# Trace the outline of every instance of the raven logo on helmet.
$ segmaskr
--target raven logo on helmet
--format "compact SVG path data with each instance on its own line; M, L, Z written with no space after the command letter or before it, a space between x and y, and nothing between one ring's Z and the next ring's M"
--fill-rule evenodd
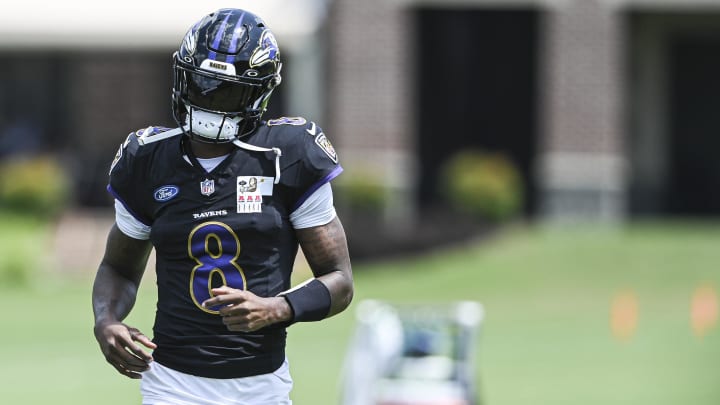
M195 35L196 33L194 29L191 29L187 34L184 39L184 44L185 48L190 55L194 54L196 49L196 44Z
M269 62L275 63L277 60L279 52L279 48L276 39L270 30L265 30L261 35L258 46L253 53L250 59L249 63L251 67L260 66Z

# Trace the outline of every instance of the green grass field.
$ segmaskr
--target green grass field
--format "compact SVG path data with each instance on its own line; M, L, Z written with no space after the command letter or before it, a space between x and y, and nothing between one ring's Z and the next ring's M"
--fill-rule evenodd
M690 316L692 294L700 286L720 287L720 224L661 223L621 227L511 228L488 240L404 260L356 266L356 302L370 298L399 302L444 302L466 299L482 302L487 314L477 344L477 375L483 402L490 405L527 404L688 404L699 405L720 403L720 330L710 321L703 337L693 333ZM46 270L36 271L28 287L0 287L0 326L0 364L0 402L34 404L139 404L138 384L121 376L105 363L93 338L89 279L64 279L53 272L51 259ZM338 404L342 362L353 329L355 305L351 310L321 323L296 325L290 329L289 354L295 383L294 404ZM637 300L637 326L627 339L614 338L610 326L610 307L616 294L629 291ZM42 240L45 228L37 226L24 233L22 238L12 237L12 228L4 225L0 231L0 266L5 266L19 251L15 244ZM129 322L150 333L155 300L151 282L145 284Z

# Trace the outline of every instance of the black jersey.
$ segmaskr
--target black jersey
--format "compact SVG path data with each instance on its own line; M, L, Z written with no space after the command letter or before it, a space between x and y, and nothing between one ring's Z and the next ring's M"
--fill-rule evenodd
M265 122L213 170L206 173L186 146L187 138L181 135L168 137L167 129L150 128L131 134L121 147L111 168L109 190L137 220L151 227L150 238L156 252L158 298L153 340L158 346L154 353L155 360L166 366L185 373L211 378L233 378L267 373L275 370L283 363L286 333L283 325L275 325L250 333L228 331L215 308L203 308L201 303L210 297L210 289L224 284L237 289L246 289L261 297L275 296L290 287L290 277L298 246L289 216L312 192L341 172L334 149L320 129L313 123L300 118L282 118Z

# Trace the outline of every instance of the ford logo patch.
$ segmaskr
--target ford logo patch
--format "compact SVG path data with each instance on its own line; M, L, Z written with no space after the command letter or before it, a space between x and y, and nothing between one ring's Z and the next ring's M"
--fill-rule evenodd
M166 185L161 187L160 187L154 191L154 199L159 202L164 202L169 200L175 197L179 192L179 187L172 185Z

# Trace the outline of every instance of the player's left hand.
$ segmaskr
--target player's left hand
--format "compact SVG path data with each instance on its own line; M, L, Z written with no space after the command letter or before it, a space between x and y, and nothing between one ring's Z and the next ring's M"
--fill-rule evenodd
M232 331L251 332L275 323L290 320L292 316L292 311L286 300L282 297L260 297L249 291L235 289L224 286L210 290L213 297L203 302L203 307L208 308L219 307L219 313L228 329Z

